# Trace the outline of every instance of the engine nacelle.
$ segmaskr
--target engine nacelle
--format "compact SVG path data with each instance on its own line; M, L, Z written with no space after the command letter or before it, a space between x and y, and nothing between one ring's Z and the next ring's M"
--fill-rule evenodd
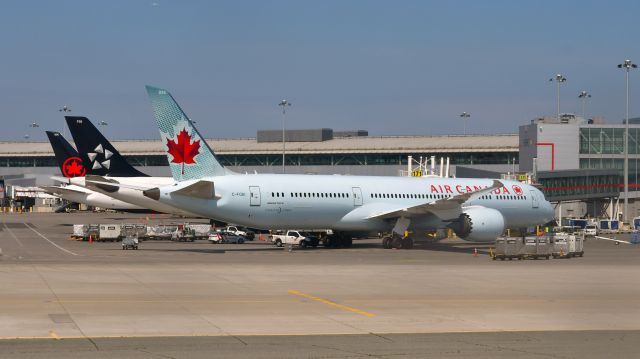
M505 231L505 221L503 216L498 210L482 207L473 207L465 210L456 221L452 223L449 227L453 229L457 236L467 241L484 242L489 242L493 241Z

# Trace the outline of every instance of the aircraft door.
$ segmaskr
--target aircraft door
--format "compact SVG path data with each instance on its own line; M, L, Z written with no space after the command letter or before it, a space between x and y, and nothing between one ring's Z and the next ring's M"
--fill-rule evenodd
M250 206L260 206L261 204L261 195L260 188L257 186L251 186L249 187L250 193Z
M354 187L352 188L354 201L354 206L359 206L363 205L363 201L361 188L357 187Z
M537 196L535 191L530 191L531 196L532 200L532 208L538 208L539 205Z

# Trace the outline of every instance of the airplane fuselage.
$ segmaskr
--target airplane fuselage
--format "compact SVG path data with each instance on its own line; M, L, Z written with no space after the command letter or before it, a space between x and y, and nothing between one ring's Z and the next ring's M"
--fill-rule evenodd
M214 182L216 199L200 199L171 192L198 181L184 181L171 186L160 188L160 201L207 217L261 229L273 229L294 228L301 229L324 228L348 231L384 231L394 226L392 222L372 217L377 213L433 202L491 186L493 180L487 179L426 178L322 175L300 175L251 174L213 177L205 179ZM520 182L503 180L504 187L478 199L463 203L463 208L481 207L495 209L503 215L507 228L519 228L545 223L553 219L553 209L538 189ZM432 229L444 227L450 219L429 215L411 220L410 229Z

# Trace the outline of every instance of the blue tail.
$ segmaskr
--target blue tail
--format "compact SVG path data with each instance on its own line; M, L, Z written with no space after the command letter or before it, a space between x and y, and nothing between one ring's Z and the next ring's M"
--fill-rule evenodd
M219 176L233 173L220 164L212 150L168 91L157 87L145 86L152 105L156 121L159 128L161 139L168 158L173 177L176 181L198 179L206 177Z

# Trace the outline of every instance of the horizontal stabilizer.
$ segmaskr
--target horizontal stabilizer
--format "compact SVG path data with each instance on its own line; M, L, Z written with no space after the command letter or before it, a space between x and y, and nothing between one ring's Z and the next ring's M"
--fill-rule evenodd
M51 176L50 179L54 180L54 181L62 183L69 184L70 182L69 178L58 176Z
M201 180L190 185L175 191L171 194L177 194L190 197L202 199L216 199L215 193L214 182L205 180Z
M218 199L222 197L215 195L215 189L214 182L205 180L201 180L180 189L171 192L171 195L178 195L190 197L198 199L203 199L207 200ZM144 195L155 200L159 200L161 191L160 188L154 188L143 191Z

